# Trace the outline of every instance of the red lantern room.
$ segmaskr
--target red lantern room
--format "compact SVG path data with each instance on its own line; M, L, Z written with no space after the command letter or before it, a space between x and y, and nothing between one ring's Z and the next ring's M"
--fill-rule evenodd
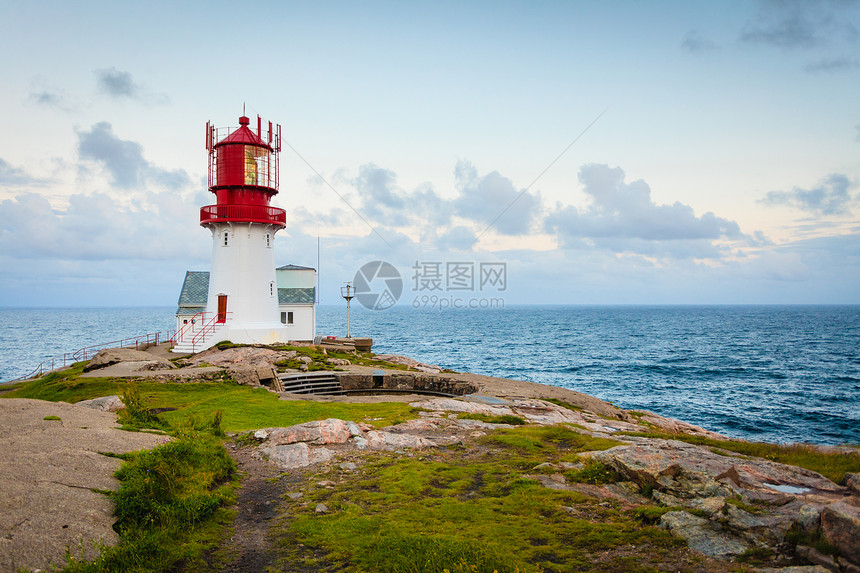
M257 117L256 133L249 127L250 119L243 115L239 120L240 126L236 128L216 128L207 122L206 131L206 147L209 152L209 188L216 196L216 205L201 207L200 220L202 226L219 222L244 222L270 224L283 228L286 224L285 210L269 206L270 198L278 193L278 157L281 139L281 127L268 122L268 128L264 132L261 117Z

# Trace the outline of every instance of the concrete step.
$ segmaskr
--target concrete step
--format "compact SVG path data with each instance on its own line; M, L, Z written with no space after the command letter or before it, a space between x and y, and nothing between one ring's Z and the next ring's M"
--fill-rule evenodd
M329 373L301 373L299 374L282 374L278 376L280 380L285 392L316 395L337 395L343 393L343 389L337 377Z

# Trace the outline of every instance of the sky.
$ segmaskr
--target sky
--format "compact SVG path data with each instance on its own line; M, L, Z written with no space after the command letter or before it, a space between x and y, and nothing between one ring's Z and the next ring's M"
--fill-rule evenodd
M860 4L855 0L760 1L438 2L70 2L0 0L2 82L0 89L0 306L126 306L175 304L186 270L209 270L213 238L199 223L199 208L215 202L206 182L205 125L236 126L242 113L282 125L280 191L271 204L287 210L287 227L275 237L275 263L319 267L321 303L339 304L339 287L368 262L388 261L403 277L401 304L426 305L427 296L502 299L505 304L858 304L860 300ZM457 289L451 268L474 272L471 290ZM482 267L504 269L504 283L481 281ZM443 281L422 281L435 269Z

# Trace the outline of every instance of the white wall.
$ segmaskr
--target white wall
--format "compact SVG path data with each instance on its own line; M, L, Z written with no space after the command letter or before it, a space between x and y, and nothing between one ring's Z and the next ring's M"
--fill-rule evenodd
M316 287L315 272L312 268L307 270L277 270L277 280L279 288L312 288Z
M279 308L280 313L289 312L293 312L293 324L287 324L283 325L287 330L290 340L304 341L311 340L315 337L315 305L282 304Z
M216 223L209 226L213 231L213 252L207 304L207 311L212 317L218 312L218 294L227 294L228 320L233 328L248 327L254 328L279 326L278 299L274 262L274 237L277 227L260 224L238 223ZM228 241L225 246L225 233ZM265 236L268 232L268 244Z

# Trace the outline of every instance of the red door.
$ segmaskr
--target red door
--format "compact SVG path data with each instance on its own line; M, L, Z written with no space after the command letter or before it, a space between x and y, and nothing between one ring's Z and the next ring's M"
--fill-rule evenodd
M226 323L227 303L227 295L223 294L218 294L218 306L217 323Z

